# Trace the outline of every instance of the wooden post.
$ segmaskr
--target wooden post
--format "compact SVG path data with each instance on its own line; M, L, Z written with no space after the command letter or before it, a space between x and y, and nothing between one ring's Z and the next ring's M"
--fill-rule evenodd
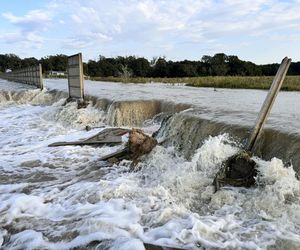
M278 93L281 87L289 67L292 60L286 57L282 60L282 62L274 78L274 79L267 96L264 102L260 112L257 119L256 124L248 141L247 150L251 152L254 148L254 147L260 136L264 125L270 112Z

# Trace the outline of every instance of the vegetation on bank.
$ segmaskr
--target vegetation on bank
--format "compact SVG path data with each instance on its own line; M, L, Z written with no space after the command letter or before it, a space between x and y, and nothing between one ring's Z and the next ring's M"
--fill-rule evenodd
M200 60L194 61L187 60L181 61L173 61L160 57L149 61L144 58L133 57L133 56L126 57L106 58L101 55L97 61L89 60L85 67L85 73L92 77L149 77L172 78L214 76L274 76L278 69L279 65L278 63L262 65L258 65L248 61L240 60L237 56L229 55L223 53L219 53L212 56L205 55ZM300 62L293 62L290 66L288 73L288 75L300 75Z
M123 77L93 77L88 79L98 81L119 82L128 83L150 83L154 82L170 84L184 84L188 86L199 87L227 88L250 89L269 89L274 77L272 76L209 76L207 77L192 77L170 78L158 78L136 77L125 78ZM287 76L284 81L282 88L282 90L289 91L300 91L300 76Z
M127 82L138 83L157 82L174 84L179 83L183 83L189 86L202 87L231 88L239 88L268 89L274 76L278 70L279 64L275 64L258 65L251 62L241 60L236 56L219 53L212 56L204 55L199 61L191 61L187 60L181 61L175 61L167 60L163 57L154 58L150 61L145 58L132 56L124 57L119 56L114 58L108 58L101 56L96 60L91 60L83 64L84 74L89 78L95 80L118 82ZM33 57L22 59L13 54L0 54L0 73L8 69L12 70L42 63L43 74L49 76L48 72L55 71L67 72L67 55L55 55L44 57L39 60ZM289 68L288 75L282 88L284 90L300 90L300 62L293 62Z
M150 61L142 57L129 56L125 57L120 56L112 58L108 58L101 56L96 60L91 60L83 64L84 74L91 77L159 77L163 78L165 77L172 78L212 76L274 76L279 66L279 63L260 65L239 59L237 56L219 53L212 56L204 55L198 60L190 61L192 60L174 61L168 60L163 57L155 57ZM52 71L67 72L67 55L53 55L37 59L33 57L22 59L13 54L0 54L0 71L3 72L8 69L12 70L29 66L34 65L38 63L42 64L43 73L47 73ZM292 62L287 75L300 75L300 62Z

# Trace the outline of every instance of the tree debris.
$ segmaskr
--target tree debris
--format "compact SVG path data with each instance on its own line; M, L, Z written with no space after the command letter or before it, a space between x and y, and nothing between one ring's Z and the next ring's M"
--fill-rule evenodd
M129 133L128 141L123 148L119 149L115 152L109 154L100 158L101 161L107 161L111 163L115 163L125 159L133 161L133 164L136 164L141 156L151 152L151 151L157 144L157 140L150 136L145 134L141 129L135 129L113 128L106 128L97 134L93 136L86 139L82 140L67 142L58 142L47 145L50 147L64 146L71 145L81 145L79 146L88 145L98 146L109 145L117 145L123 143L122 136Z
M124 159L128 160L132 160L134 165L137 163L141 156L142 156L151 152L153 148L157 145L157 140L152 137L147 135L140 129L135 129L133 128L129 133L129 139L125 147L125 148L122 149L110 154L103 157L100 160L112 162L116 163L114 162L120 161Z
M140 129L132 129L129 134L128 148L129 150L128 151L130 159L135 160L136 160L143 155L151 152L153 148L157 145L157 140L147 135Z
M73 145L81 145L79 146L88 145L94 145L98 146L105 145L114 145L121 144L122 142L122 135L123 135L129 132L129 129L117 128L106 128L97 134L93 136L86 139L82 140L67 142L58 142L47 145L50 147L62 146Z
M213 183L215 187L215 191L219 190L222 186L229 185L239 187L249 187L255 184L255 177L257 174L256 168L256 164L251 158L250 154L246 151L242 151L237 154L230 157L227 161L223 163L221 168L217 174L215 178Z

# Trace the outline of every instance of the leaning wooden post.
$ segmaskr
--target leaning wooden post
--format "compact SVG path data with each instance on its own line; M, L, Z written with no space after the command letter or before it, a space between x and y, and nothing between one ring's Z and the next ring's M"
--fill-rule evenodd
M248 141L247 148L232 156L222 163L222 167L221 168L216 175L213 183L215 187L215 191L219 190L223 185L241 186L248 187L252 186L255 182L255 176L257 175L256 164L251 158L251 156L259 139L265 123L273 105L277 95L281 87L292 59L286 57L283 60L277 72L257 119L256 124Z
M257 119L256 124L248 141L247 150L251 152L253 151L254 147L260 136L264 125L270 112L276 98L281 87L289 67L291 63L291 59L285 57L282 62L274 78L274 79L267 96L262 107Z

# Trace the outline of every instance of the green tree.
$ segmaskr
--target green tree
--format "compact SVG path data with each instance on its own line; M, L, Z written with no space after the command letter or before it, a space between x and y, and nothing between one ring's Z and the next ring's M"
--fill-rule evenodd
M37 65L39 64L39 60L33 57L29 57L31 58L25 58L21 61L21 65L22 69L23 67L27 67Z
M168 71L167 60L166 62L165 58L158 58L153 68L152 75L154 77L165 77L168 75Z
M223 53L219 53L217 54L216 54L212 57L210 62L212 71L212 75L219 76L225 76L227 73L229 68L227 64L227 56Z
M228 66L228 75L235 76L241 76L246 75L246 73L244 65L245 63L242 61L236 56L227 56Z
M171 62L167 63L169 64L169 75L167 76L174 77L194 77L198 75L197 70L197 64L189 61L184 61L180 62L174 62L176 63Z
M129 63L129 67L130 67L132 71L134 76L141 77L145 77L149 75L150 68L150 64L148 60L144 58L136 58Z
M87 73L88 75L93 77L98 76L99 76L99 74L100 70L97 62L93 60L89 60L87 64Z

